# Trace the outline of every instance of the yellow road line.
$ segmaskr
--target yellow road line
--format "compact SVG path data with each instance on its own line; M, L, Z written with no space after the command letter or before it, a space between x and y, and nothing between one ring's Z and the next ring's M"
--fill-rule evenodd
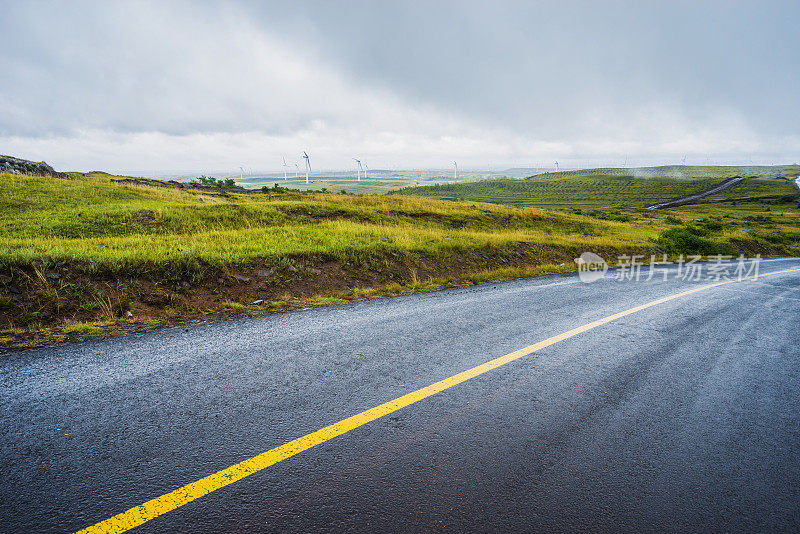
M122 533L219 489L329 440L482 374L559 342L615 320L673 300L715 287L737 282L733 280L714 283L659 299L603 318L560 334L472 368L328 426L184 486L82 530L75 534ZM767 276L799 271L800 269L789 269L758 275L759 278Z

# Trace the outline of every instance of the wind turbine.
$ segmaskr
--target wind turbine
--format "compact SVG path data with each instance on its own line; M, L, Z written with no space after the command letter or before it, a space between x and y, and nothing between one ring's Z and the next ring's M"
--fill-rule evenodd
M244 180L243 179L244 170L243 167L240 166L240 170L241 172L240 176L240 180Z
M365 162L364 166L365 170L364 171L364 178L366 179L368 177L367 174L369 170L369 168L367 164Z
M555 160L556 172L558 172L559 165L557 160L556 162Z
M306 183L307 185L309 182L309 173L311 169L309 156L308 156L307 152L303 151L303 158L305 159L306 169L305 173Z
M295 168L295 179L297 179L298 175L299 167L297 163L294 164Z
M360 181L361 177L361 171L363 171L362 163L359 159L353 158L356 163L358 164L357 177L357 181Z
M285 182L287 179L287 170L286 170L288 166L286 162L285 157L281 158L283 159L284 177Z
M457 182L458 176L458 166L456 161L453 161L454 167L454 180L456 180Z

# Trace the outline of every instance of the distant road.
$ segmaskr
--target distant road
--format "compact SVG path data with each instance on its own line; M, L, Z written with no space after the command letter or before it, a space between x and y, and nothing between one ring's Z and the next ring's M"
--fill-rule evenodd
M735 177L726 180L720 184L703 192L683 197L673 200L648 206L646 209L662 209L691 204L700 199L718 193L731 187L745 180L745 177Z
M621 282L608 278L586 285L570 274L335 306L2 355L0 385L1 532L72 532L104 520L241 462L266 462L260 454L358 414L352 430L337 437L325 434L310 448L236 481L204 482L208 494L185 504L178 498L141 508L137 513L165 512L135 528L134 532L477 531L727 531L800 532L800 333L800 274L797 270L696 291L706 284L680 280ZM363 413L393 399L413 397L413 403L367 422ZM762 262L761 273L800 269L799 258ZM497 368L475 367L508 355ZM450 379L432 396L425 387Z

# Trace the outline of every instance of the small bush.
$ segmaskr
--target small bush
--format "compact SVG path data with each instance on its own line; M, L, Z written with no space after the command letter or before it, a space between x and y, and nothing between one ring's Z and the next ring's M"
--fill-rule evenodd
M725 245L706 239L702 234L702 230L694 227L687 227L685 228L672 228L662 232L657 240L658 248L663 252L670 254L699 254L703 255L718 254L726 254L730 252Z
M619 213L608 213L598 210L592 210L582 213L588 216L599 219L620 222L630 222L634 219L631 216Z
M700 225L707 230L711 232L717 232L722 231L724 226L720 221L713 219L708 218L700 221Z
M226 179L218 179L202 175L196 179L194 183L198 183L204 186L221 187L232 188L238 188L243 189L242 187L236 184L234 179L230 178Z
M743 216L743 220L749 223L770 225L774 224L774 220L770 216L760 215L751 216L753 215L749 215L744 217Z
M791 245L796 245L800 244L800 232L792 232L776 231L760 236L767 241L774 244Z

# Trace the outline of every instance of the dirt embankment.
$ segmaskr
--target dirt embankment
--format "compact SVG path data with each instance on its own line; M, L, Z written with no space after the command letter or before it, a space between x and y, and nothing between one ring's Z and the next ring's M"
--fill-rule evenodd
M685 205L692 204L705 197L715 194L732 187L744 181L746 178L740 176L736 176L728 179L714 187L700 193L683 197L669 201L649 206L645 209L662 209L682 206Z
M73 339L82 339L87 332L138 331L176 322L268 313L315 305L406 293L573 269L572 259L583 251L520 242L501 248L470 248L443 255L387 251L385 255L353 258L347 262L317 255L258 262L245 266L216 269L200 267L198 272L181 274L146 270L122 273L89 272L78 264L36 262L29 267L0 271L0 348L26 347ZM598 251L611 257L619 251Z

